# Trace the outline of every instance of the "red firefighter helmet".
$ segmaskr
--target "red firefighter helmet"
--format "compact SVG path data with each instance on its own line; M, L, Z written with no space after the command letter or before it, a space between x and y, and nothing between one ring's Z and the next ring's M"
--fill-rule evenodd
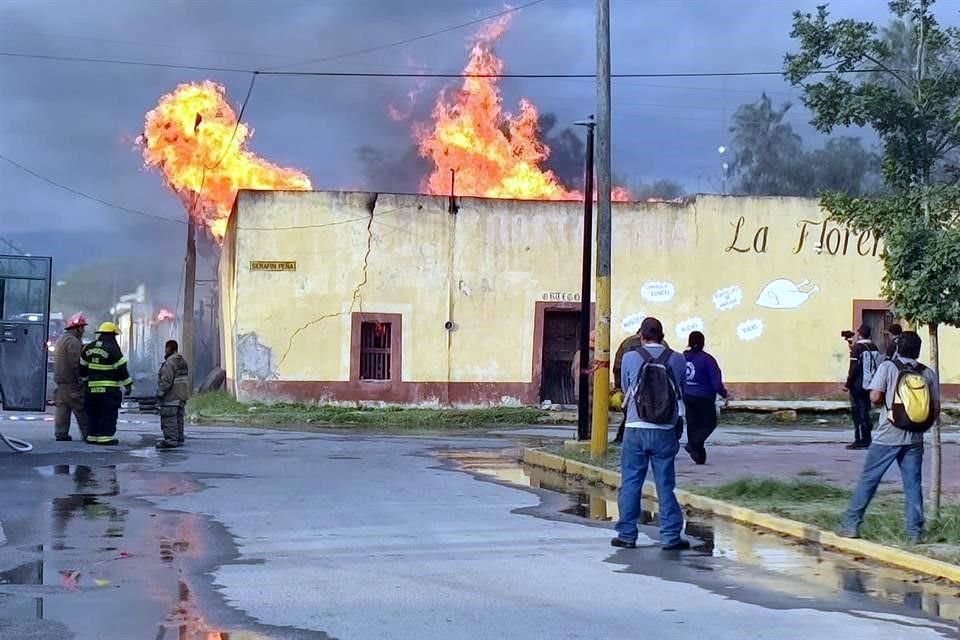
M69 318L65 326L65 329L69 329L86 326L88 323L85 317L82 313L76 313Z

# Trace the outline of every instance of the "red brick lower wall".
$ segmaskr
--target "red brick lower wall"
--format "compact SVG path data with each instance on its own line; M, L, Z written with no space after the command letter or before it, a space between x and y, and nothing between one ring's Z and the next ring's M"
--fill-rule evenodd
M531 383L473 382L391 382L327 381L260 381L246 380L240 383L239 388L242 396L247 399L264 402L380 402L412 405L434 403L445 405L493 405L518 401L525 405L539 405L539 389ZM837 398L845 396L840 382L779 382L775 383L731 383L727 386L737 399L816 399ZM960 397L960 384L944 384L943 389L944 400Z

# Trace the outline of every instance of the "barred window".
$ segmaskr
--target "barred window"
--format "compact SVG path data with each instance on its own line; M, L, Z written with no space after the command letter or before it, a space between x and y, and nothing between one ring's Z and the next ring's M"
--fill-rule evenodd
M392 332L392 323L386 322L361 322L360 359L360 380L391 380Z

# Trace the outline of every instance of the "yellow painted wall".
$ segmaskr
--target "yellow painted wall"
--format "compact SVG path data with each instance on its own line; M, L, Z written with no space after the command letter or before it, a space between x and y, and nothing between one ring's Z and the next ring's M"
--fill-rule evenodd
M574 294L580 290L581 212L580 204L462 199L457 215L449 215L444 197L330 192L240 192L221 264L225 364L231 380L342 381L349 380L351 311L403 314L403 380L407 382L529 382L531 378L535 303L547 293ZM632 204L615 206L613 252L613 336L615 344L635 330L633 321L648 313L662 319L672 347L684 347L688 328L702 327L730 382L839 382L846 369L846 346L839 333L851 325L853 300L878 298L881 264L872 256L875 241L827 224L822 248L818 248L824 218L813 199L702 196L685 204ZM297 261L296 271L250 271L251 260ZM955 332L943 331L943 351L948 357L960 343ZM944 382L960 382L960 368L945 360ZM713 297L726 288L726 296L719 308ZM454 332L443 328L449 318L457 324Z

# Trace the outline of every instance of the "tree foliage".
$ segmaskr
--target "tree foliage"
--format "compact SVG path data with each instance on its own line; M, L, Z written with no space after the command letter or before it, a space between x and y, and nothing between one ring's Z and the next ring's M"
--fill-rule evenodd
M960 318L960 229L956 224L960 209L960 190L955 186L941 185L926 190L902 191L881 199L857 198L838 193L824 194L821 205L837 220L858 229L867 229L884 238L882 297L892 302L899 314L917 323L957 325ZM908 223L896 222L905 217L910 218Z
M941 28L930 10L933 0L895 0L888 5L895 19L885 30L867 22L845 19L832 21L826 8L821 5L815 15L795 12L792 35L800 44L800 52L786 55L785 68L787 76L804 90L804 102L814 115L813 124L825 133L846 125L870 126L877 132L883 147L882 175L892 193L885 198L861 199L840 192L823 196L822 204L835 218L857 227L867 227L885 239L883 294L906 319L925 324L960 324L960 305L953 298L960 296L960 288L950 286L960 268L950 243L958 242L956 211L960 200L956 186L933 183L938 165L943 166L960 143L960 31Z
M764 93L758 102L741 105L734 114L730 130L732 134L731 147L734 159L730 167L731 175L737 179L735 190L741 193L753 195L813 196L825 190L838 190L855 195L877 190L876 180L872 179L879 170L879 158L864 147L858 137L839 137L829 139L822 149L806 152L801 138L785 118L791 107L789 102L776 109L768 96Z
M789 80L804 89L804 104L815 114L811 124L828 133L838 126L869 126L876 131L883 143L883 172L886 182L893 188L904 189L930 178L935 168L960 147L960 127L956 126L960 103L960 30L940 27L930 10L933 0L896 0L889 3L895 21L883 31L868 22L846 19L831 21L826 6L820 6L816 14L795 12L792 36L800 44L800 53L786 55L785 72Z

